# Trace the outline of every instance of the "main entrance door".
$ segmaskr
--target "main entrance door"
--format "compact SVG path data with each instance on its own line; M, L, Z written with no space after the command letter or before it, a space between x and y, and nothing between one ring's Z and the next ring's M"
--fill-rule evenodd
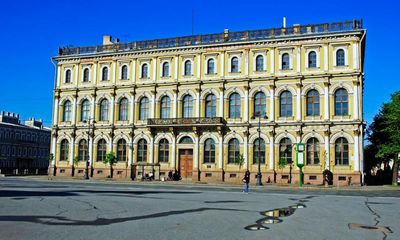
M180 174L182 178L192 178L193 160L193 149L180 149L179 152L179 164Z

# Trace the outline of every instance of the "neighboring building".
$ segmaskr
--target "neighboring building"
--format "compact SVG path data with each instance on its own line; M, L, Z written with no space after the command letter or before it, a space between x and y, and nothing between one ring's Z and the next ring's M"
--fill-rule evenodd
M31 119L22 124L20 122L18 114L1 112L0 117L0 166L1 174L10 175L44 174L47 174L49 162L50 145L51 129L43 127L43 122L40 120Z
M166 175L177 168L183 178L207 182L213 181L240 182L245 170L250 169L253 183L260 162L263 182L286 182L292 177L294 183L298 181L299 170L294 166L279 167L279 159L284 159L288 162L294 161L296 154L294 144L300 142L306 143L306 164L304 168L304 183L321 184L324 168L333 171L334 182L340 181L344 184L360 184L363 168L363 68L366 31L362 27L362 21L343 22L236 32L226 30L222 33L124 43L112 42L111 36L104 36L102 45L90 47L62 48L54 59L58 65L56 76L52 138L52 152L55 156L55 175L73 175L73 160L76 156L79 161L75 168L75 176L84 175L85 159L90 159L90 176L95 177L107 177L109 168L101 162L109 151L116 153L118 161L114 167L114 178L137 178L151 166L157 174ZM258 135L258 118L252 118L256 113L267 114L267 119L261 118L261 139ZM245 157L243 167L236 164L237 155ZM261 147L260 159L258 143Z

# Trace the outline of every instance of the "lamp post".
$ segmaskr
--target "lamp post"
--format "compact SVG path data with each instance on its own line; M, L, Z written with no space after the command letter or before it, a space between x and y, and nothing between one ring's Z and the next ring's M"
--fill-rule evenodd
M256 185L258 186L262 186L263 184L262 185L261 163L261 120L262 112L260 111L258 111L254 117L254 119L257 115L259 120L258 123L258 130L257 128L258 134L258 168ZM265 115L264 114L263 119L267 119L267 116Z
M87 157L85 171L85 175L84 177L87 181L89 178L89 167L90 157L89 150L90 134L90 122L91 118L87 119L89 120L84 120L83 123L86 124L87 122L88 126L88 130L87 147Z

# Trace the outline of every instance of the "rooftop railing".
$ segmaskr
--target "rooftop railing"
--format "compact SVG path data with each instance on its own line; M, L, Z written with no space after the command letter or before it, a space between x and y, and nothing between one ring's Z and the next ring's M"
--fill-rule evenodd
M167 119L156 118L148 119L148 126L162 126L166 127L175 126L182 126L203 125L219 125L224 123L224 122L223 118L219 117L215 117L209 118L201 117L203 118L165 118Z
M351 20L353 21L348 21L332 23L305 25L296 25L284 28L273 28L260 30L256 30L233 32L227 32L215 34L196 35L181 37L150 40L139 41L124 43L116 43L108 45L103 45L84 47L65 47L59 48L59 56L100 53L105 52L115 52L147 50L163 48L201 45L212 44L224 42L237 42L253 40L269 39L297 35L318 34L334 32L342 32L362 29L362 20Z

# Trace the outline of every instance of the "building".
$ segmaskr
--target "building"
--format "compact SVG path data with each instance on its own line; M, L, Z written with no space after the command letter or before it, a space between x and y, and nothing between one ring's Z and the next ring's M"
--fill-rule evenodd
M298 182L299 170L292 164L278 164L284 162L291 163L296 157L295 143L306 143L306 165L304 169L304 183L321 184L323 180L322 172L327 168L333 173L334 181L346 184L360 184L363 170L363 67L366 30L362 29L362 21L355 20L342 22L236 32L226 30L222 33L122 43L110 36L103 36L103 45L89 47L61 48L54 59L57 64L55 83L52 137L53 168L54 174L64 176L83 176L85 167L85 160L89 159L90 176L96 178L109 176L109 168L102 161L107 153L113 151L119 160L114 167L114 177L137 179L147 172L154 170L156 175L166 176L171 171L178 170L183 178L207 182L240 182L246 169L251 170L253 183L259 160L263 182ZM238 156L243 156L244 164L237 164ZM259 122L261 131L259 136L258 130Z
M36 120L32 118L23 124L20 123L19 114L4 112L0 112L0 166L1 174L10 175L44 174L47 174L49 163L51 129L44 127L42 120Z

